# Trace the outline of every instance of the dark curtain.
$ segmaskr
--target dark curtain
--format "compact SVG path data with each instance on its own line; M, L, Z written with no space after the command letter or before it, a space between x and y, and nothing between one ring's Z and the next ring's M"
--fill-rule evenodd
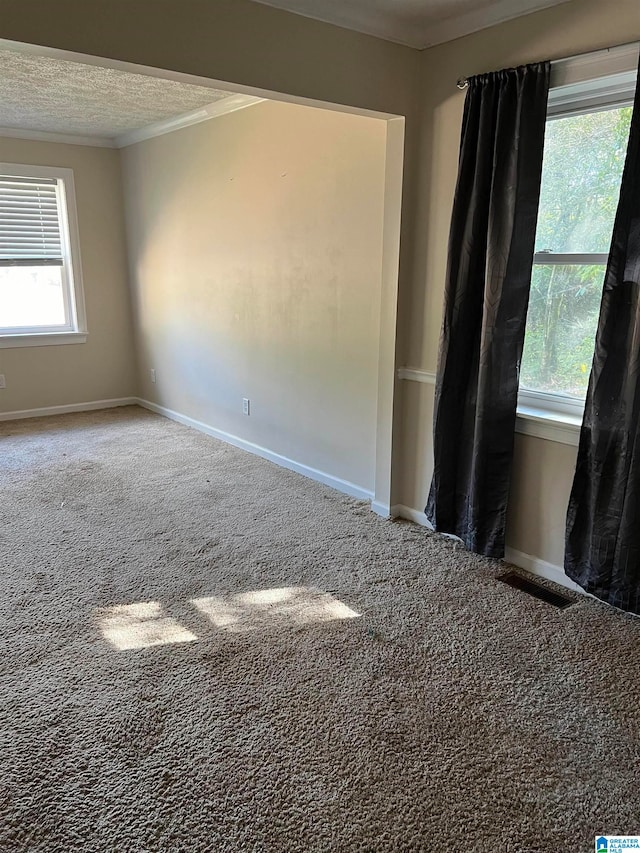
M513 448L519 374L531 277L540 187L549 80L549 62L471 77L465 101L459 167L450 234L444 315L436 384L434 422L434 473L425 515L437 531L458 535L469 550L496 558L504 556L504 530Z
M629 142L605 279L591 375L587 395L574 481L567 516L565 572L588 592L617 607L640 614L640 203L640 84L636 92Z

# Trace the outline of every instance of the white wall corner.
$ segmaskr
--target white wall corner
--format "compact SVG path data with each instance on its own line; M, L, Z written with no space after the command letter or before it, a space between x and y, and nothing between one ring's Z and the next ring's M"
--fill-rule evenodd
M391 509L391 517L398 518L402 518L413 522L428 529L433 530L432 526L427 519L424 512L402 504L396 504Z
M388 518L392 517L391 512L391 507L386 503L372 499L371 504L371 510L378 515L384 518Z
M376 423L375 489L374 502L383 511L388 513L392 498L392 485L394 461L394 445L398 442L394 432L394 416L396 396L396 339L400 254L400 242L404 161L405 121L403 117L387 120L384 184L383 233L378 350L378 385Z

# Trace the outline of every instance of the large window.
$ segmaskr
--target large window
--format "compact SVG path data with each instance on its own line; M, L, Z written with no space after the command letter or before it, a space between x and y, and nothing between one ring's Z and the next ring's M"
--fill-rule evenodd
M72 170L10 164L0 164L0 346L19 346L84 340L86 332L80 272Z
M618 84L613 93L599 91L597 81L563 103L552 91L546 132L541 193L532 281L520 378L520 404L553 411L579 414L583 406L590 372L602 290L630 128L633 93L632 80L626 88Z

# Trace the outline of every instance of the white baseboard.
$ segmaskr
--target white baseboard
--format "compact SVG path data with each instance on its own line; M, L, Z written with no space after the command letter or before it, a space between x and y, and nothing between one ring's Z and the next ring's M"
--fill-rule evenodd
M413 522L429 529L433 529L431 524L428 521L424 512L402 504L398 504L391 507L391 517L399 517Z
M380 516L384 518L392 517L391 507L387 504L380 501L372 500L371 503L371 508L373 512Z
M127 397L125 398L116 398L104 400L91 401L80 403L23 410L17 410L9 412L0 413L0 421L4 421L33 418L50 416L77 412L90 411L138 404L138 399L134 397Z
M505 561L525 570L534 575L546 579L571 590L586 595L584 590L568 578L561 567L515 549L508 547L505 550ZM408 506L399 504L391 507L390 516L395 517L400 517L414 522L431 530L432 528L424 513Z
M355 484L298 462L268 449L218 429L200 421L139 397L136 402L142 407L182 424L190 427L288 469L356 498L364 500L373 500L374 493Z
M524 569L532 574L551 581L559 585L584 595L586 594L584 590L570 579L565 573L562 567L550 563L539 558L509 547L505 548L505 562L507 562Z

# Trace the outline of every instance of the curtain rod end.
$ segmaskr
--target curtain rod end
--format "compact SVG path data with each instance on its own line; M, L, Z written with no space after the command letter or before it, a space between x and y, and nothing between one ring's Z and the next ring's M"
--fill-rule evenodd
M456 84L458 89L463 90L468 87L469 83L468 79L466 78L461 78L457 80L457 84Z

